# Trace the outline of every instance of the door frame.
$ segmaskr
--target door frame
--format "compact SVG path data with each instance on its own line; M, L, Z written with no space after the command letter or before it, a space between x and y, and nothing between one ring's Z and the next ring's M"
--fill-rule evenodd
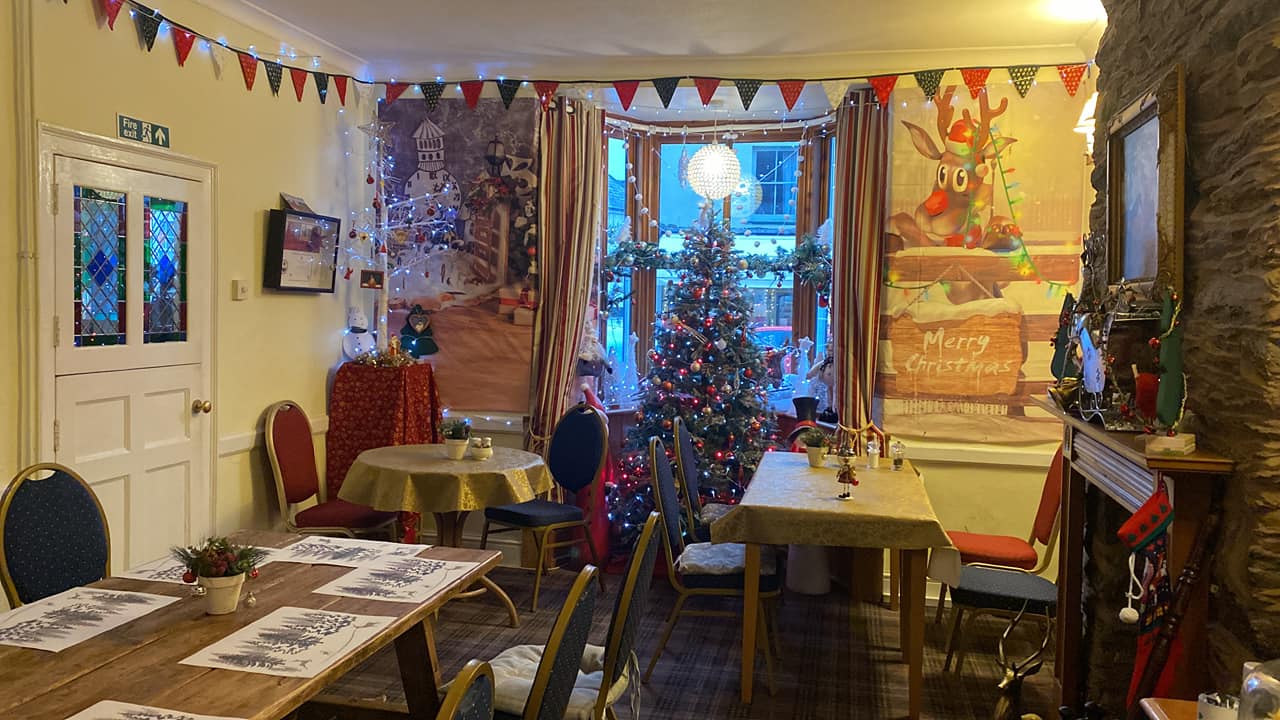
M37 341L21 354L22 361L33 364L36 387L31 389L37 403L39 422L30 432L30 442L41 460L54 461L53 427L56 416L55 393L55 337L54 333L56 233L53 211L56 195L54 191L56 155L174 177L199 183L209 215L209 312L208 335L201 361L207 369L209 378L209 396L218 404L218 374L216 364L219 272L218 187L218 168L216 164L167 151L51 125L40 122L38 133L38 199L36 211L36 280L34 293L24 293L22 312L31 318L31 326L37 328ZM208 417L212 423L203 461L208 478L209 508L202 531L214 527L218 492L217 468L219 428L218 412Z

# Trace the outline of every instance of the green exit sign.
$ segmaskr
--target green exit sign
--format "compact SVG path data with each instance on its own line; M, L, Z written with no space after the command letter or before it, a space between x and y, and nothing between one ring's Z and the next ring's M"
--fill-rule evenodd
M142 143L166 148L170 148L170 131L168 127L154 123L118 114L118 137Z

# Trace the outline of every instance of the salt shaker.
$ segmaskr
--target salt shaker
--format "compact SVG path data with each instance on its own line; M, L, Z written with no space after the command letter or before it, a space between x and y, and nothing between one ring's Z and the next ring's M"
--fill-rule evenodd
M873 436L867 443L867 469L877 469L879 462L881 448L879 439Z
M892 468L895 472L903 469L905 458L905 446L900 440L895 440L890 443L890 453L892 461Z

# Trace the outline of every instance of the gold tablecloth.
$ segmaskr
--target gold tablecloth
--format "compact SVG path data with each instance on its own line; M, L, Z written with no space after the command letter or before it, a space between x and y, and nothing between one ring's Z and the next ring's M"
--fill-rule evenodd
M493 457L483 460L474 460L469 457L457 461L447 458L443 444L385 446L364 451L356 458L347 474L340 491L341 499L386 511L406 511L426 513L481 510L485 508L528 501L551 488L552 478L542 458L535 454L511 448L495 447Z
M934 512L922 479L907 462L902 470L892 471L890 461L883 457L877 469L866 469L865 458L856 458L858 485L852 488L852 500L841 500L836 497L845 488L836 481L837 459L829 456L823 468L811 468L804 453L766 452L740 504L711 526L713 543L739 542L775 545L808 545L903 549L935 549L929 570L930 575L945 582L959 578L959 557Z

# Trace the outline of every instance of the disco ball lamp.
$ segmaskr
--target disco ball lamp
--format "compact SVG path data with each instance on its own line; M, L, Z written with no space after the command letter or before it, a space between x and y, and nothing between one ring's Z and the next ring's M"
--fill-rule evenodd
M737 189L741 178L739 161L732 148L716 142L699 149L690 160L687 171L689 184L696 193L710 201L722 200Z

